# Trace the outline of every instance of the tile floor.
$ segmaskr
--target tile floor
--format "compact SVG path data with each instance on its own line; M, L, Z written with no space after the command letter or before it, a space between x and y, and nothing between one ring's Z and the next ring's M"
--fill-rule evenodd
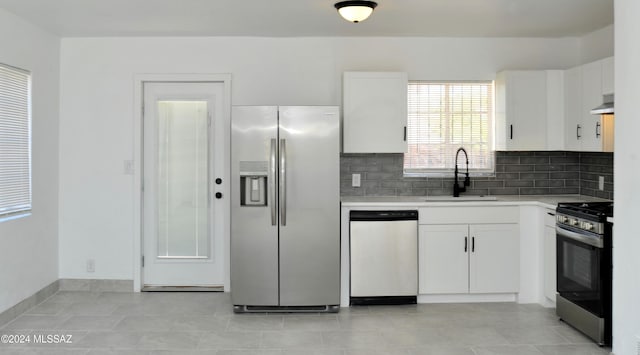
M174 354L357 355L395 354L414 355L420 354L439 355L538 355L542 354L571 355L609 354L611 348L601 348L556 318L553 310L536 305L519 305L510 303L460 304L426 304L407 306L367 306L342 309L338 314L233 314L229 293L101 293L61 291L13 321L0 327L0 335L18 335L31 340L31 344L9 344L4 340L0 344L0 354ZM71 344L59 343L52 335L71 335ZM36 345L35 339L45 340Z

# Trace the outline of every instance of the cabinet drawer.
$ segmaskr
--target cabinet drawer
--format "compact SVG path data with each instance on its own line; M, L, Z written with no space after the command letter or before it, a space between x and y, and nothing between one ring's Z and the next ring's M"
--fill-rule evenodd
M495 206L475 207L453 206L451 207L427 207L419 209L419 224L481 224L492 223L496 224L505 223L519 223L519 207L515 206Z

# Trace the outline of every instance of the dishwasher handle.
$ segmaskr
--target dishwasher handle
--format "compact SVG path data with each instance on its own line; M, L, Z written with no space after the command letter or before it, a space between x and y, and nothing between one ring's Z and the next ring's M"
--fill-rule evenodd
M389 221L418 220L418 210L408 210L386 211L365 211L359 210L357 211L350 211L350 221Z

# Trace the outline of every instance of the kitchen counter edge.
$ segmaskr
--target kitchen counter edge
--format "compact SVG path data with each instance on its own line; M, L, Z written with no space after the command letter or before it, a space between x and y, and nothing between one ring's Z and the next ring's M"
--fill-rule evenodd
M418 197L414 196L380 197L361 197L347 196L341 197L341 203L342 207L356 208L361 207L421 207L482 206L537 205L551 209L555 209L558 203L563 202L580 202L611 201L604 199L581 195L504 195L500 196L496 196L496 200L463 200L459 201L437 200L428 200L429 196L422 196Z

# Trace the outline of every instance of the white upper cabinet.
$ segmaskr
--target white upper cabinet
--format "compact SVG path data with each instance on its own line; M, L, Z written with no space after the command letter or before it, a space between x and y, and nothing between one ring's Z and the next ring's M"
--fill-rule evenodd
M615 85L614 76L614 57L609 57L602 60L602 95L614 94Z
M603 118L597 115L593 115L590 111L604 102L603 95L614 94L614 58L610 57L566 70L509 70L498 73L495 81L496 91L495 125L497 150L558 150L602 152L611 150L613 138L613 117Z
M558 125L562 130L562 125L556 123L562 121L563 112L562 105L562 100L553 100L549 102L548 91L561 91L562 83L561 76L556 75L548 78L548 71L538 70L528 70L526 71L504 71L497 74L496 81L496 150L548 150L547 120L549 119L552 125ZM553 148L557 150L558 138L554 136ZM555 111L558 115L548 116ZM551 106L560 105L560 108Z
M581 142L582 118L581 112L582 106L582 67L575 67L565 71L565 115L564 119L565 145L565 150L576 151L581 150Z
M565 97L564 93L565 79L565 72L562 70L546 70L547 86L546 92L547 96L546 107L547 111L546 118L546 142L547 140L546 150L556 151L565 149Z
M583 127L581 134L582 141L581 146L581 151L602 151L602 140L600 116L591 114L591 110L603 103L602 90L602 61L596 61L582 66L582 108L581 112Z
M343 78L343 153L406 153L407 100L408 78L406 73L396 72L345 72Z
M605 122L601 116L591 114L591 110L604 102L603 95L612 94L614 90L613 57L610 57L570 69L565 71L565 126L565 149L573 151L591 151L596 152L611 151L611 147L605 148L604 141L612 141L613 130L611 126L611 118ZM606 128L603 124L607 124Z

